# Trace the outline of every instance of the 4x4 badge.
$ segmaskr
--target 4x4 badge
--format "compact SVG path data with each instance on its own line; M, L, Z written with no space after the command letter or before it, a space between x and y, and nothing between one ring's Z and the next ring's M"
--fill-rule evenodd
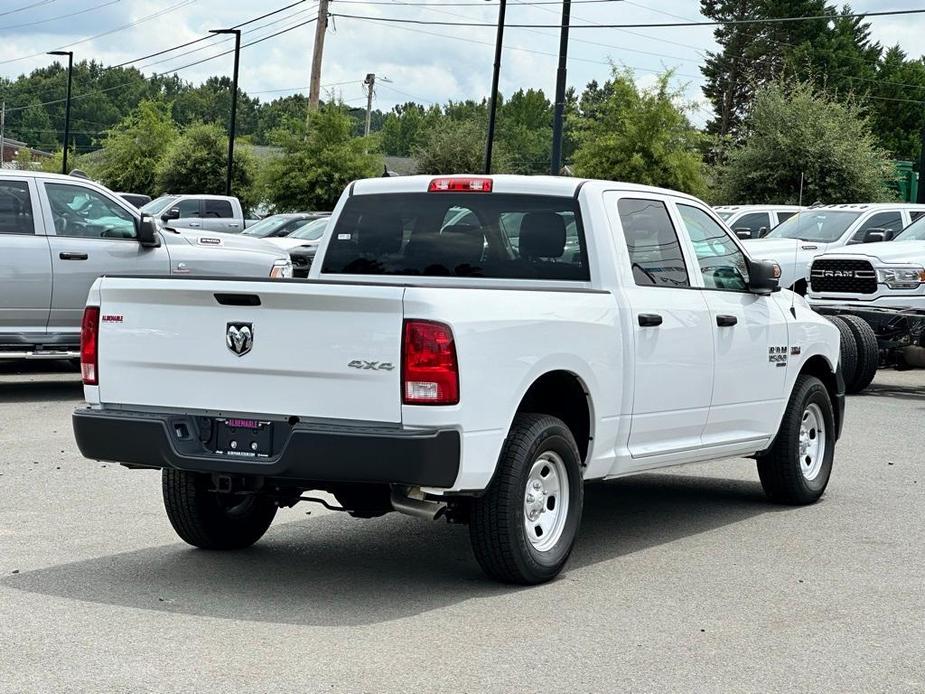
M226 330L226 345L230 351L240 357L251 351L253 345L254 335L253 323L228 323Z

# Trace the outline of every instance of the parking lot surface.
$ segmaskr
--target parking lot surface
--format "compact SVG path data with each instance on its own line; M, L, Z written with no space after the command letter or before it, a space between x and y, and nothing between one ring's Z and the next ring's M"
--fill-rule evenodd
M79 378L62 366L2 367L0 375L0 692L95 691L396 691L582 692L587 691L767 692L771 691L924 692L925 676L925 372L882 371L866 394L849 397L847 419L828 492L818 504L800 509L766 504L751 460L729 460L589 486L578 543L565 573L552 583L529 589L501 586L485 579L471 555L466 528L394 515L363 521L306 504L282 511L263 541L244 552L220 554L194 550L177 540L162 510L159 474L83 460L73 444L69 414L82 398Z

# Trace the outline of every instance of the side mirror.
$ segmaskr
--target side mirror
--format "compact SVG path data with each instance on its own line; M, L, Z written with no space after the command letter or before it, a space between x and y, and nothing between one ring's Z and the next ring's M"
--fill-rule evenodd
M769 294L780 290L779 284L781 276L781 268L776 262L760 260L750 260L748 267L749 276L748 287L749 291L756 294Z
M137 239L140 245L144 248L155 248L161 245L156 223L153 217L143 214L136 227Z
M740 227L733 229L739 239L743 239L744 240L752 238L752 230L747 227Z
M877 228L879 229L871 229L867 230L863 239L863 243L871 243L882 242L888 240L888 235L891 235L890 230Z
M162 221L166 222L180 218L180 213L179 208L175 207L165 212L161 217Z
M768 227L760 227L758 230L757 234L757 238L762 238L767 235L770 231Z

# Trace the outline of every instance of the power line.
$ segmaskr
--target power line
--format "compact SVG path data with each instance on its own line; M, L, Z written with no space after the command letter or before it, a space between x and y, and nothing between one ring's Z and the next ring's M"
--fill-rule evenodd
M181 1L124 25L115 28L53 49L54 50L61 50L94 40L138 25L142 23L162 16L168 13L189 5L197 0L181 0ZM41 52L0 61L0 65L7 64L30 58L46 55L49 51L41 51Z
M337 4L350 4L396 6L429 7L427 6L442 7L458 7L465 6L486 8L485 0L474 2L429 2L425 1L421 2L401 0L392 1L386 0L337 0ZM530 0L518 4L531 5L561 5L562 0ZM620 2L629 2L629 0L572 0L572 4L590 4Z
M61 19L77 16L83 14L115 4L122 0L107 0L106 2L77 11L48 18L14 25L7 25L0 28L4 32L6 31L43 24Z
M285 6L236 25L235 28L248 25L265 18L291 8L296 5L300 4L307 0L298 0L298 1ZM133 82L127 82L117 85L80 94L72 97L72 101L78 98L84 98L88 96L104 93L135 84L134 80ZM29 108L45 106L61 103L67 100L62 98L54 100L6 109L8 113L18 111L25 110ZM134 62L138 62L146 58L144 57L127 61L115 66L111 66L105 69L109 70L124 66ZM195 41L168 49L157 53L162 54L171 50L200 41L211 37L207 36ZM171 70L166 70L160 74L168 74L172 72L176 72L190 66L185 66ZM226 52L207 59L205 60L209 60L228 54ZM185 54L181 54L174 57L180 57ZM256 31L260 28L256 28L251 31ZM264 37L266 38L272 38L272 36ZM198 62L206 62L204 60ZM264 25L262 28L269 25ZM152 57L150 55L146 57Z
M49 4L57 1L55 0L39 0L38 2L34 2L24 6L11 10L0 12L0 17L6 16L8 15L17 13L25 10Z
M466 38L459 36L427 31L422 29L402 26L396 26L394 28L444 39L454 40L469 43L488 46L494 46L492 42ZM557 53L506 45L505 49L537 55L549 56L554 58L559 57ZM580 62L611 67L613 63L605 61L570 56L566 57L569 62ZM625 67L642 72L654 74L659 74L665 70L654 70L620 63ZM703 75L693 75L674 72L675 76L693 79L701 79Z
M219 40L177 55L167 57L157 61L146 63L138 67L139 70L146 70L154 66L175 60L181 57L186 56L224 44L234 40L233 36L229 37L225 37ZM300 10L289 15L266 23L248 30L247 33L252 33L280 23L285 22L305 13L314 11L315 7L312 7L305 10ZM131 62L139 62L143 59L139 59ZM218 54L223 56L227 53Z
M571 25L570 29L606 28L611 29L640 28L669 28L723 26L788 23L801 21L822 20L829 21L837 17L834 15L816 15L808 16L734 20L662 23L595 24L591 25ZM331 13L330 17L337 17L351 19L362 19L390 23L441 26L476 27L486 27L495 28L497 24L488 22L452 22L421 20L378 16L366 16L336 13ZM844 13L836 16L844 19L889 16L903 16L925 14L924 9L899 10L858 13ZM561 24L506 24L506 28L533 28L562 29Z
M123 67L132 63L140 62L149 58L155 57L214 38L214 35L207 35L197 39L165 49L137 58L111 66L106 69L114 69L119 67ZM289 9L307 1L308 0L298 0L285 6L233 26L230 28L239 28L261 20ZM224 39L214 43L218 43L229 40Z

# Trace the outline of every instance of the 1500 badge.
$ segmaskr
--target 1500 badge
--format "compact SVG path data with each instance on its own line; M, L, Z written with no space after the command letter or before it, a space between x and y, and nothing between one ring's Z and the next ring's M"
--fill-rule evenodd
M788 361L789 351L787 346L769 346L769 362L775 364L779 367L785 367Z

